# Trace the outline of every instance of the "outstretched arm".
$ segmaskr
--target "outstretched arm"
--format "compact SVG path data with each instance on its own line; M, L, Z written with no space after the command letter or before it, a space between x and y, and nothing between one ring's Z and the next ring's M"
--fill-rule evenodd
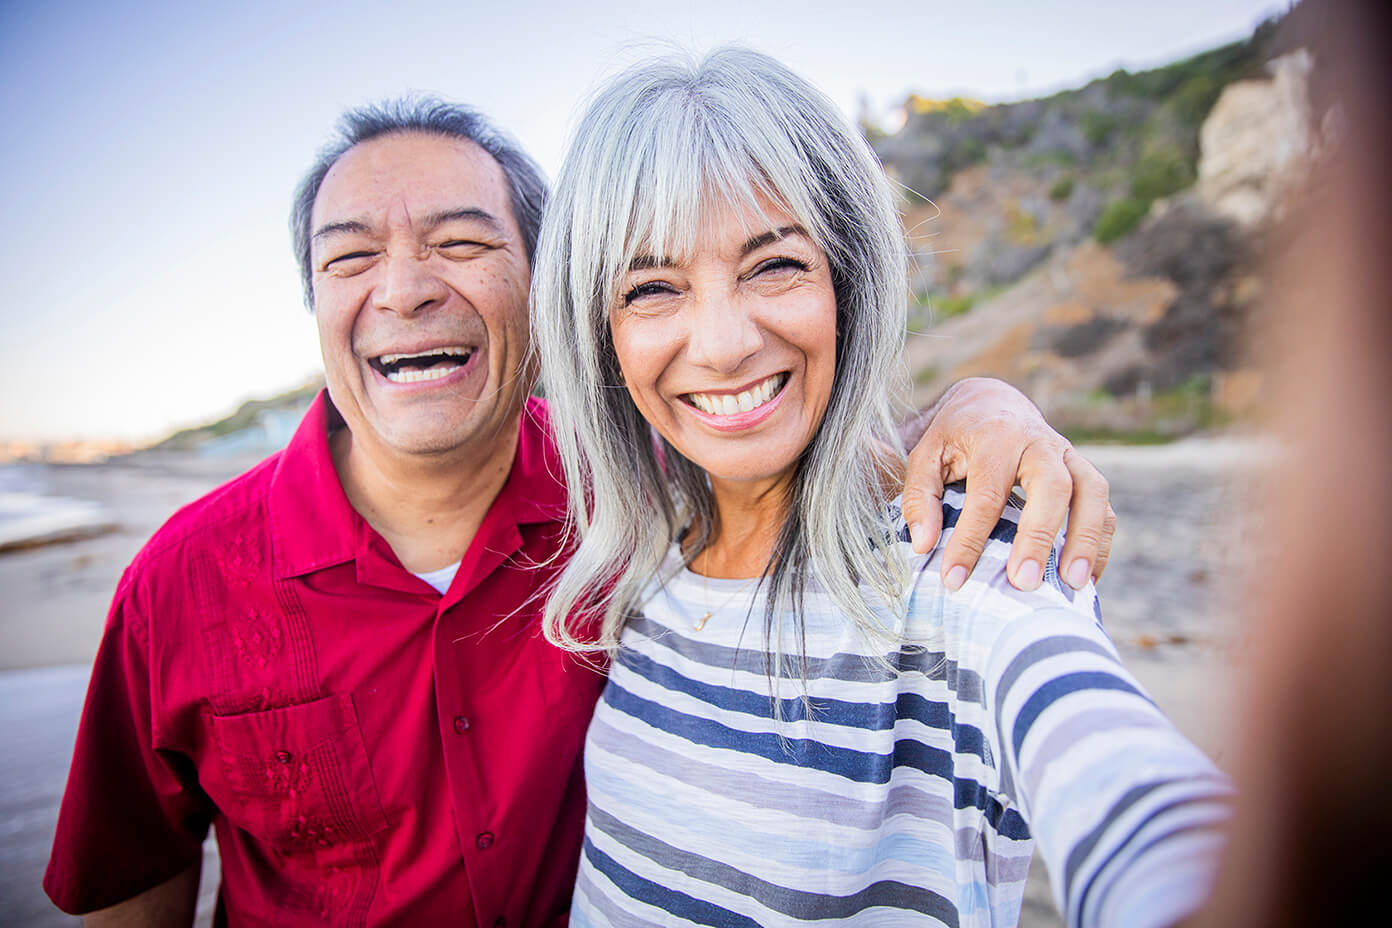
M915 552L926 553L937 541L942 528L943 485L966 479L967 500L942 560L942 575L949 589L958 589L973 569L1016 482L1025 490L1026 500L1009 560L1008 576L1017 589L1030 590L1037 588L1055 536L1067 519L1066 538L1059 567L1063 580L1078 589L1104 571L1117 521L1110 504L1108 482L1064 437L1051 428L1029 398L1004 382L987 378L967 378L951 386L938 401L901 428L905 447L911 447L903 487L903 514L910 527Z

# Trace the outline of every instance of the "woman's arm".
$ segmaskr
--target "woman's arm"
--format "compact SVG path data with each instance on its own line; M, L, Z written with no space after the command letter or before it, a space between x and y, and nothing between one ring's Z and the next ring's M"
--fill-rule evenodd
M1013 803L1025 817L1048 867L1055 898L1068 926L1123 926L1141 928L1171 926L1198 910L1210 890L1231 812L1231 785L1204 754L1180 734L1125 669L1099 624L1075 603L1038 608L1007 621L998 631L986 672L986 706L992 720L1002 778L1003 801Z

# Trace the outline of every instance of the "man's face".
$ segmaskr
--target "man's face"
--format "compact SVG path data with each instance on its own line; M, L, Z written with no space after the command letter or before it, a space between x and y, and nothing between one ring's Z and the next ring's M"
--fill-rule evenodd
M523 368L528 348L527 296L531 276L523 239L512 212L506 179L497 161L472 142L414 132L382 136L353 147L327 172L311 213L314 303L328 388L354 439L380 453L428 456L476 446L485 453L511 429L531 382Z

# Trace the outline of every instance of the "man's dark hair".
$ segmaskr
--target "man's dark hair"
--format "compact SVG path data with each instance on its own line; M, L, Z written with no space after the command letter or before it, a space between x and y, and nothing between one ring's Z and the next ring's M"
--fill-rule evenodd
M383 136L402 133L420 133L472 141L494 158L501 168L509 184L511 206L524 241L528 261L532 262L547 192L547 184L538 166L514 141L474 108L430 97L407 97L351 109L339 119L336 137L321 152L297 188L291 213L291 231L307 306L313 311L311 251L311 212L324 177L342 155L356 145Z

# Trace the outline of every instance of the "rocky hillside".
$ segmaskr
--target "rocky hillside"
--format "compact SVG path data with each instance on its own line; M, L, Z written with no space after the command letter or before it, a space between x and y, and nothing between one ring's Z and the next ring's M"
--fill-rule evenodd
M906 187L904 214L915 256L910 275L915 308L908 358L918 404L927 401L954 379L975 373L1003 377L1030 393L1052 420L1079 436L1170 437L1249 414L1260 392L1260 377L1248 364L1248 334L1261 303L1260 253L1283 196L1309 156L1314 136L1306 85L1312 62L1309 52L1291 47L1281 23L1264 23L1250 38L1152 71L1114 74L1045 99L989 106L958 98L942 102L909 97L904 127L891 135L866 130L889 173Z

